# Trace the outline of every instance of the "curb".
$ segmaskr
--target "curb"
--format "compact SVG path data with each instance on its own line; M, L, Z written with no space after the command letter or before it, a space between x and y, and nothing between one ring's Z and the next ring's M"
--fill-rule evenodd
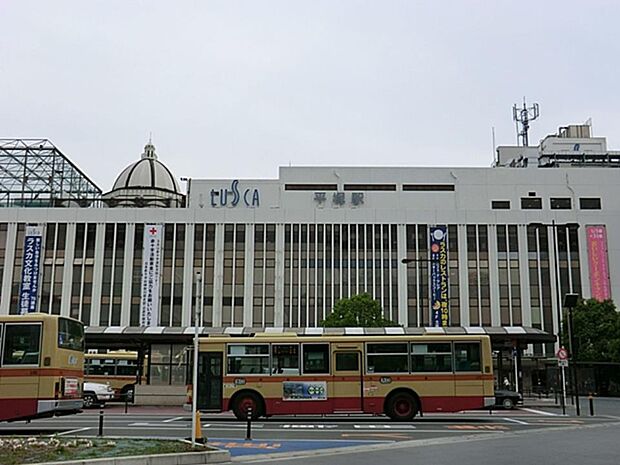
M213 450L213 451L159 454L135 456L115 457L92 459L85 459L55 462L48 462L33 464L31 465L197 465L223 463L230 463L231 459L230 452L222 450Z

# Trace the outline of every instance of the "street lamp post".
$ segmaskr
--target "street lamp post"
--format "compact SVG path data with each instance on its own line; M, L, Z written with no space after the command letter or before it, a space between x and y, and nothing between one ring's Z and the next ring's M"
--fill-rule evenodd
M193 359L192 382L192 430L191 441L193 446L196 446L198 440L201 439L196 437L197 426L198 428L197 422L200 421L197 412L198 388L198 375L199 333L200 311L200 306L202 287L202 277L200 271L196 271L195 274L196 294L196 298L194 316L194 322Z

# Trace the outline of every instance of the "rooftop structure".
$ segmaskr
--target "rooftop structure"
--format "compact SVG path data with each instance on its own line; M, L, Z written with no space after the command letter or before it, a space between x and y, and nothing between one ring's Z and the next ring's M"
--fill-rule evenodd
M0 207L89 207L97 205L102 193L101 189L91 180L56 147L48 139L0 139Z

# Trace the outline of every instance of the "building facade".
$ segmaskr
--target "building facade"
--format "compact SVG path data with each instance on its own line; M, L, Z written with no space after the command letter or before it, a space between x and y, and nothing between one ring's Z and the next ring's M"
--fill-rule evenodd
M186 193L180 193L177 181L157 159L150 142L139 162L152 167L123 170L112 191L88 207L0 207L0 314L19 313L28 227L40 227L41 240L37 310L79 318L90 327L140 327L145 306L145 254L151 254L149 231L158 231L157 262L149 284L155 287L151 325L164 328L193 326L193 305L199 305L201 327L316 327L339 299L366 292L381 303L385 316L406 327L433 326L435 264L432 231L440 226L445 232L444 294L446 323L449 327L537 328L555 336L559 330L563 295L570 292L585 297L612 298L620 294L620 246L613 240L620 235L620 154L608 151L604 138L590 138L589 127L567 127L533 147L500 147L492 168L440 167L281 167L278 180L188 179ZM552 357L554 344L530 344L527 354ZM122 199L114 199L114 191L122 192ZM136 202L130 202L134 187Z

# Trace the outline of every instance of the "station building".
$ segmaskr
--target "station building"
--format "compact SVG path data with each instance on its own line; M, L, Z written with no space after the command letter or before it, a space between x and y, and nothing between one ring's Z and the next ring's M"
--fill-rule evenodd
M225 331L234 334L291 329L314 334L337 300L366 292L381 303L385 316L403 327L385 331L490 334L498 352L499 367L512 363L512 353L523 354L527 369L520 386L527 389L555 353L565 293L604 299L620 295L620 246L613 241L620 235L620 152L608 151L605 137L592 137L590 125L563 127L534 146L500 146L491 167L280 167L277 179L185 179L184 190L149 141L139 159L122 170L111 189L105 193L47 140L0 140L0 315L34 310L80 318L87 326L87 345L92 348L138 348L151 356L150 386L185 385L184 347L191 341L196 307L203 335Z

